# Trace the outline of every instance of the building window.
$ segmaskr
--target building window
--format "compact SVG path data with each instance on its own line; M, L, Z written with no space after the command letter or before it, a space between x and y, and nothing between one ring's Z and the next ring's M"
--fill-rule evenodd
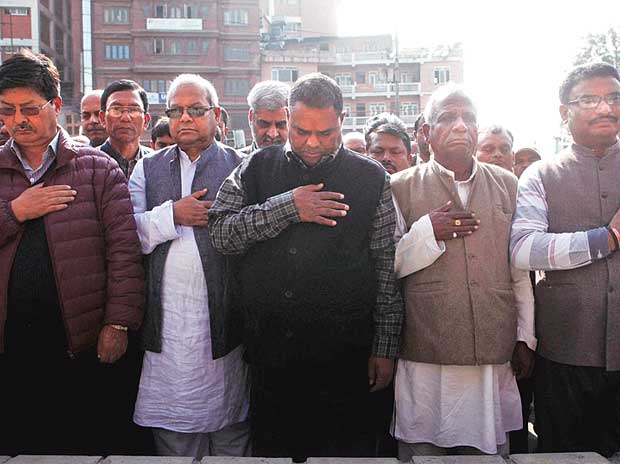
M338 85L342 86L343 85L352 85L352 81L351 76L349 73L345 73L341 74L335 74L334 78Z
M41 14L39 16L39 21L40 39L44 44L51 45L51 36L50 21L45 15Z
M148 92L165 93L169 87L169 83L166 81L161 79L159 80L142 80L144 90Z
M246 47L224 46L224 60L229 61L249 61L249 49Z
M366 80L366 76L365 72L356 72L355 75L355 80L357 84L364 84Z
M163 54L164 52L164 39L162 38L155 38L153 41L153 53L156 54Z
M171 18L182 18L182 12L181 8L176 6L173 6L168 9L168 17Z
M386 111L386 107L384 103L372 103L368 105L369 109L370 116L373 116L377 114L382 113Z
M206 39L202 41L202 52L204 55L208 54L209 46L209 40L206 40Z
M284 82L295 82L298 78L298 70L294 68L276 68L272 70L272 80Z
M181 45L180 41L176 40L172 40L170 43L170 54L173 55L177 55L181 54Z
M418 114L418 106L416 103L410 102L406 102L401 104L400 109L400 114L403 116L414 116Z
M9 8L5 8L4 10L5 14L9 15L18 16L28 16L29 14L29 8L25 7L13 7Z
M450 71L448 67L443 67L439 68L435 68L434 71L434 83L435 85L442 84L446 83L450 81Z
M167 16L167 5L156 5L155 8L155 17L158 18L166 18Z
M301 24L299 23L286 23L284 26L284 31L288 33L296 33L300 32L301 28Z
M320 43L319 48L320 51L329 51L329 44L327 43Z
M363 103L357 103L356 106L356 116L359 117L365 117L366 115L366 105Z
M197 16L196 7L195 7L191 5L184 5L184 17L187 18L196 18Z
M247 96L249 89L249 81L246 79L238 79L233 78L225 80L225 95L230 96Z
M129 60L130 56L129 45L117 44L119 45L113 45L107 44L109 45L105 45L105 60Z
M346 116L351 116L351 107L349 106L345 106L344 105L343 110Z
M248 10L228 10L224 12L224 25L231 26L244 26L248 24Z
M189 40L187 45L188 45L187 49L187 53L193 55L199 54L198 46L198 42L195 40Z
M120 7L110 7L108 8L104 8L104 23L109 24L129 24L129 9Z
M372 71L374 72L368 72L368 83L371 85L375 85L377 82L377 72Z

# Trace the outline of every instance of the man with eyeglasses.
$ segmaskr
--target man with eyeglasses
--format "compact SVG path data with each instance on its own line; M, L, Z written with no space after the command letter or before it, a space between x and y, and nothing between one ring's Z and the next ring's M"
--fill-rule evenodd
M100 120L99 117L101 105L101 97L103 90L96 89L89 92L84 95L80 103L80 111L81 119L80 134L88 138L91 146L96 147L101 145L107 140L107 133Z
M144 287L139 243L126 180L114 161L95 148L75 144L57 122L62 104L59 72L49 58L26 50L13 55L0 66L0 115L12 137L0 151L0 405L2 412L0 431L0 455L33 454L76 454L99 455L116 450L114 431L123 427L108 414L114 399L106 385L108 368L125 354L128 329L137 329L141 322Z
M99 117L101 123L108 133L108 139L98 148L111 156L118 163L125 175L129 178L138 160L153 150L140 144L140 139L144 130L148 128L150 117L148 110L148 100L145 90L132 80L118 80L108 85L101 95L101 109Z
M157 454L200 458L212 455L249 456L249 426L246 420L249 398L248 374L239 343L239 322L230 308L230 263L212 247L208 229L208 212L222 182L241 161L241 155L232 148L214 141L220 114L217 94L212 84L200 76L185 74L177 77L170 86L166 102L170 133L177 143L139 161L129 183L142 250L145 255L148 278L147 308L142 332L145 354L134 419L139 425L152 428Z
M511 251L513 265L525 269L546 271L536 286L536 328L538 340L535 383L536 428L538 435L538 449L543 452L594 451L608 457L620 449L620 273L620 181L620 143L618 139L620 111L620 75L613 66L603 63L594 63L577 67L568 74L560 88L560 113L572 136L573 144L562 152L534 164L523 173L519 181L517 204L512 226Z

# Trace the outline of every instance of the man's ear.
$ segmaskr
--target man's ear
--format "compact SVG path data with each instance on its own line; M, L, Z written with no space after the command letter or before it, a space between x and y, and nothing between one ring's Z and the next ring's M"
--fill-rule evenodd
M569 106L561 104L559 108L559 112L561 116L562 120L563 123L567 123L568 119L568 114L570 110Z
M147 111L144 116L144 128L145 130L148 129L151 119L151 117L149 113Z
M249 109L248 114L248 121L250 126L252 125L254 117L254 113L252 109Z

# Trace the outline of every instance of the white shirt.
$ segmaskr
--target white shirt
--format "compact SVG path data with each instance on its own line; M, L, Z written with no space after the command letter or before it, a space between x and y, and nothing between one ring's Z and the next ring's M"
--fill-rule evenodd
M473 366L436 365L399 359L395 380L395 412L392 427L395 438L410 443L431 443L441 447L471 446L491 455L497 453L497 446L506 443L506 432L522 428L522 415L519 391L510 364ZM401 278L431 265L445 252L445 242L436 242L429 215L424 216L414 223L408 231L400 209L396 205L397 214L395 270L397 277ZM517 339L524 342L534 351L537 343L534 333L534 299L528 273L511 267L513 288L518 312ZM472 175L465 181L454 181L462 204L467 205L473 179L478 169L475 160ZM439 169L455 177L453 173L437 163Z
M212 359L210 326L207 288L200 255L195 241L193 227L173 224L173 202L169 200L147 212L143 160L139 160L129 181L129 187L143 253L148 254L158 245L167 241L172 242L167 256L162 279L162 300L163 320L161 353L145 352L139 390L135 408L134 421L141 426L162 428L178 432L203 433L221 430L228 425L246 420L249 403L249 381L247 367L242 359L242 348L238 347L222 358ZM179 149L183 198L190 194L197 161L192 162L186 154Z

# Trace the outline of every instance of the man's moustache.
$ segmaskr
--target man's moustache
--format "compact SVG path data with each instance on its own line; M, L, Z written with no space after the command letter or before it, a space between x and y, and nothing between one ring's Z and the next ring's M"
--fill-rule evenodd
M13 130L33 130L33 128L30 124L24 123L26 124L19 124L15 126L14 126Z
M619 121L617 117L610 115L605 115L607 116L602 116L595 118L589 122L591 123L589 124L593 124L600 121L609 120L616 123Z

